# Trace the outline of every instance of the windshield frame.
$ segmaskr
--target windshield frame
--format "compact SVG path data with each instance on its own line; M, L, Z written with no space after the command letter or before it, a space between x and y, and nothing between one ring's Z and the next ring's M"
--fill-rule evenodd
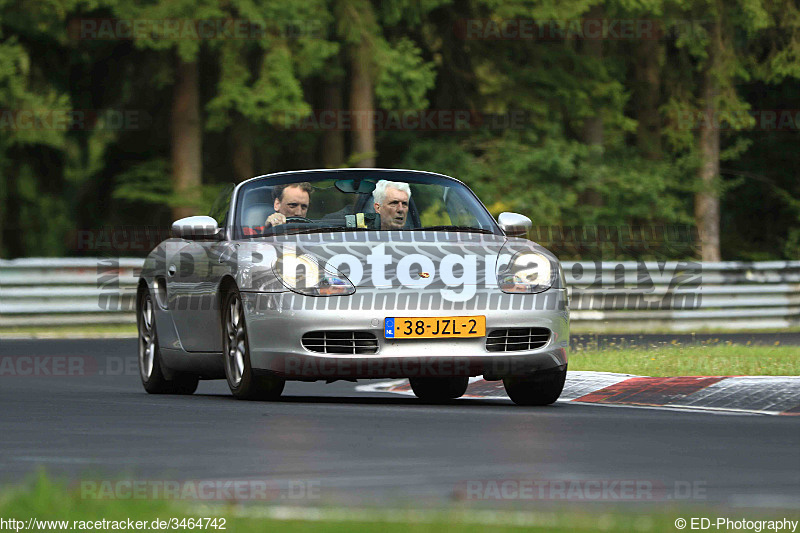
M241 240L245 238L236 231L236 222L243 198L241 193L242 189L248 188L258 182L268 182L271 186L302 181L308 181L312 183L318 181L342 179L348 177L352 177L354 173L364 173L366 177L383 179L393 181L407 181L411 183L426 184L435 184L445 181L453 182L464 188L478 204L492 224L491 233L500 236L505 235L494 218L477 195L465 184L459 180L446 175L425 171L400 169L348 168L346 169L328 169L288 171L259 176L240 182L235 188L232 195L226 232L229 240ZM273 235L264 235L258 237L270 237ZM431 231L448 231L443 229Z

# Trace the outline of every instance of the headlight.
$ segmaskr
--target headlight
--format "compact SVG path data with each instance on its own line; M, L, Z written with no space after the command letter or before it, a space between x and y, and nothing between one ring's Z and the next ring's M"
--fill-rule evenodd
M548 258L542 254L534 252L523 252L513 257L509 263L498 271L498 285L503 292L510 293L536 293L544 291L551 287L557 274Z
M317 259L307 254L299 256L291 254L284 254L281 258L276 261L273 268L275 275L286 287L296 293L313 296L326 296L349 295L355 293L355 288L351 282L335 268L327 266L321 267Z

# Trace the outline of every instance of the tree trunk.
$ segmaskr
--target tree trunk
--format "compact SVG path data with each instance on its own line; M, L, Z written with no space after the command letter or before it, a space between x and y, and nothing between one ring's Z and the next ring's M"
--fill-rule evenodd
M591 146L596 146L602 149L604 138L604 126L598 103L595 107L595 114L585 119L581 133L583 142ZM603 40L598 38L593 39L586 39L582 41L581 46L582 53L594 62L600 63L603 59ZM580 201L586 205L593 206L602 206L604 202L601 193L591 185L580 194ZM587 14L587 18L594 20L602 20L604 16L604 12L602 6L598 5L593 7Z
M21 251L19 246L20 242L20 233L18 225L20 220L17 177L19 162L21 161L12 159L12 163L7 165L6 169L3 173L5 181L3 189L2 208L0 212L0 243L0 252L4 258L9 259L19 256Z
M701 246L701 257L703 261L720 261L720 200L716 184L719 176L720 136L719 129L716 125L717 113L717 103L719 92L715 72L721 48L721 30L719 20L714 25L710 36L708 52L708 64L703 74L702 89L702 98L704 103L703 118L700 122L698 145L701 162L698 173L700 189L695 195L695 218Z
M0 259L7 259L8 257L4 249L4 235L8 223L6 219L8 214L9 197L7 192L8 182L4 172L0 168L0 250Z
M592 145L602 145L604 137L602 116L597 111L594 116L588 117L585 121L583 127L583 139L585 143ZM598 38L587 38L582 41L581 45L581 50L583 55L589 58L592 62L601 63L603 58L603 40ZM593 7L587 14L587 18L593 20L603 20L604 14L603 7L599 5ZM598 106L594 110L599 111Z
M231 137L232 163L234 178L237 183L244 180L254 177L254 154L250 123L245 117L238 113L234 116L231 128Z
M16 150L12 148L7 154L10 161L3 173L6 179L3 203L0 207L1 230L4 234L2 240L4 247L5 258L11 259L25 256L25 244L23 238L25 234L20 206L21 202L19 190L19 179L20 167L24 166L23 150Z
M361 42L351 50L350 73L351 71L350 106L352 126L352 150L353 166L358 167L375 167L375 131L372 122L372 117L375 112L371 63L371 49L368 41L363 37Z
M635 75L636 83L634 95L636 105L637 131L636 140L639 151L646 159L659 160L662 156L660 115L658 109L660 101L660 75L662 47L658 41L653 39L644 39L637 42L635 48Z
M178 219L198 213L196 203L200 196L202 165L202 129L200 120L198 66L196 62L184 62L180 59L177 65L171 117L171 150L173 190L178 198L187 200L186 205L173 207L173 218Z
M322 135L321 146L322 166L326 168L337 168L343 165L345 158L345 144L344 132L338 128L324 129ZM323 92L323 110L327 112L333 111L338 116L343 110L343 93L341 80L324 83Z

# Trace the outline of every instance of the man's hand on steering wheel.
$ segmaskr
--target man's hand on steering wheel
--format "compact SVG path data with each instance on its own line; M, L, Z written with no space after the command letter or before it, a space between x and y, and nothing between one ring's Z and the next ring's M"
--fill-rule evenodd
M313 221L305 217L299 216L290 216L288 217L279 212L275 212L266 219L264 226L267 227L273 227L287 223L312 223Z
M265 227L272 227L280 225L286 223L286 216L279 212L275 212L269 216L266 220L264 224Z

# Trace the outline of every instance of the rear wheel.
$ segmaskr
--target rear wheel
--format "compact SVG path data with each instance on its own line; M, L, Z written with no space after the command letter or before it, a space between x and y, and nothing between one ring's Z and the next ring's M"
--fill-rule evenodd
M552 404L558 399L564 387L567 371L566 366L563 370L542 372L525 378L508 377L503 379L505 389L510 399L518 405L535 406L540 406Z
M240 293L234 288L225 295L222 317L223 323L223 350L224 364L227 382L232 393L237 399L248 400L264 400L277 399L282 393L285 383L284 379L271 375L261 375L253 371L251 365L248 339L244 313Z
M466 391L469 379L468 377L459 377L445 378L430 377L426 378L410 378L409 381L414 394L420 399L428 401L443 401L457 398L463 395Z
M148 290L139 300L137 316L137 324L139 332L138 358L141 381L146 391L152 394L193 394L198 386L198 376L186 374L176 374L172 380L167 380L161 368L161 358L156 329L154 307Z

